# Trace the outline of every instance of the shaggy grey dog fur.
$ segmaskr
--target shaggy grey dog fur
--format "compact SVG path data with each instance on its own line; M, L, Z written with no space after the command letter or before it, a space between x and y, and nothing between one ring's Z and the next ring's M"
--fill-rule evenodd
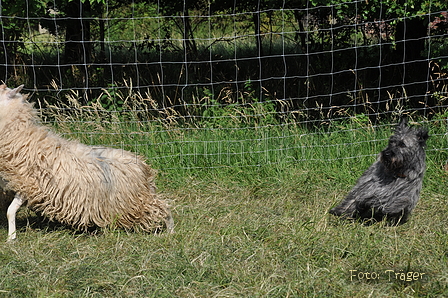
M348 218L365 220L372 219L379 222L385 218L395 225L405 223L418 201L425 170L425 149L428 132L425 128L409 128L407 118L403 118L395 130L395 134L390 137L388 146L379 154L377 159L358 180L356 185L341 203L329 211L331 214Z

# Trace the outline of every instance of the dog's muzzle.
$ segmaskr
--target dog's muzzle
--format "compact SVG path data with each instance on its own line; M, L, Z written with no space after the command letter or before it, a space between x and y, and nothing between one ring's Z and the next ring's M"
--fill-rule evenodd
M396 154L393 150L387 148L381 152L381 160L382 162L388 169L396 171L396 170L401 168L403 163L403 161L400 154Z

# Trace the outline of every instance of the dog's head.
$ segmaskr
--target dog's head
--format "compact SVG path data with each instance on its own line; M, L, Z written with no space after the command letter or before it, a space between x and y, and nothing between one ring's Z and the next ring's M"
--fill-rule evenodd
M396 128L394 134L390 137L388 147L381 152L380 157L381 161L386 167L397 175L405 175L406 170L419 164L425 159L425 153L424 149L426 145L426 141L429 137L427 128L415 128L409 127L407 118L403 118Z

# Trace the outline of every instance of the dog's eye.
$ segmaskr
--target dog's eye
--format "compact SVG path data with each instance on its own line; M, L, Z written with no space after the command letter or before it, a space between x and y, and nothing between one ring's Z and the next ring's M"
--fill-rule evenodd
M397 145L402 148L406 147L406 145L403 141L399 141Z

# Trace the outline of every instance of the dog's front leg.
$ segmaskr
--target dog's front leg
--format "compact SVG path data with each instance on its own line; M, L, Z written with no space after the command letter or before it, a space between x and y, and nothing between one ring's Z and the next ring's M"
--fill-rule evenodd
M7 212L8 226L8 236L7 243L16 239L16 215L17 211L23 203L24 201L20 195L16 193L16 194L12 202L8 208Z

